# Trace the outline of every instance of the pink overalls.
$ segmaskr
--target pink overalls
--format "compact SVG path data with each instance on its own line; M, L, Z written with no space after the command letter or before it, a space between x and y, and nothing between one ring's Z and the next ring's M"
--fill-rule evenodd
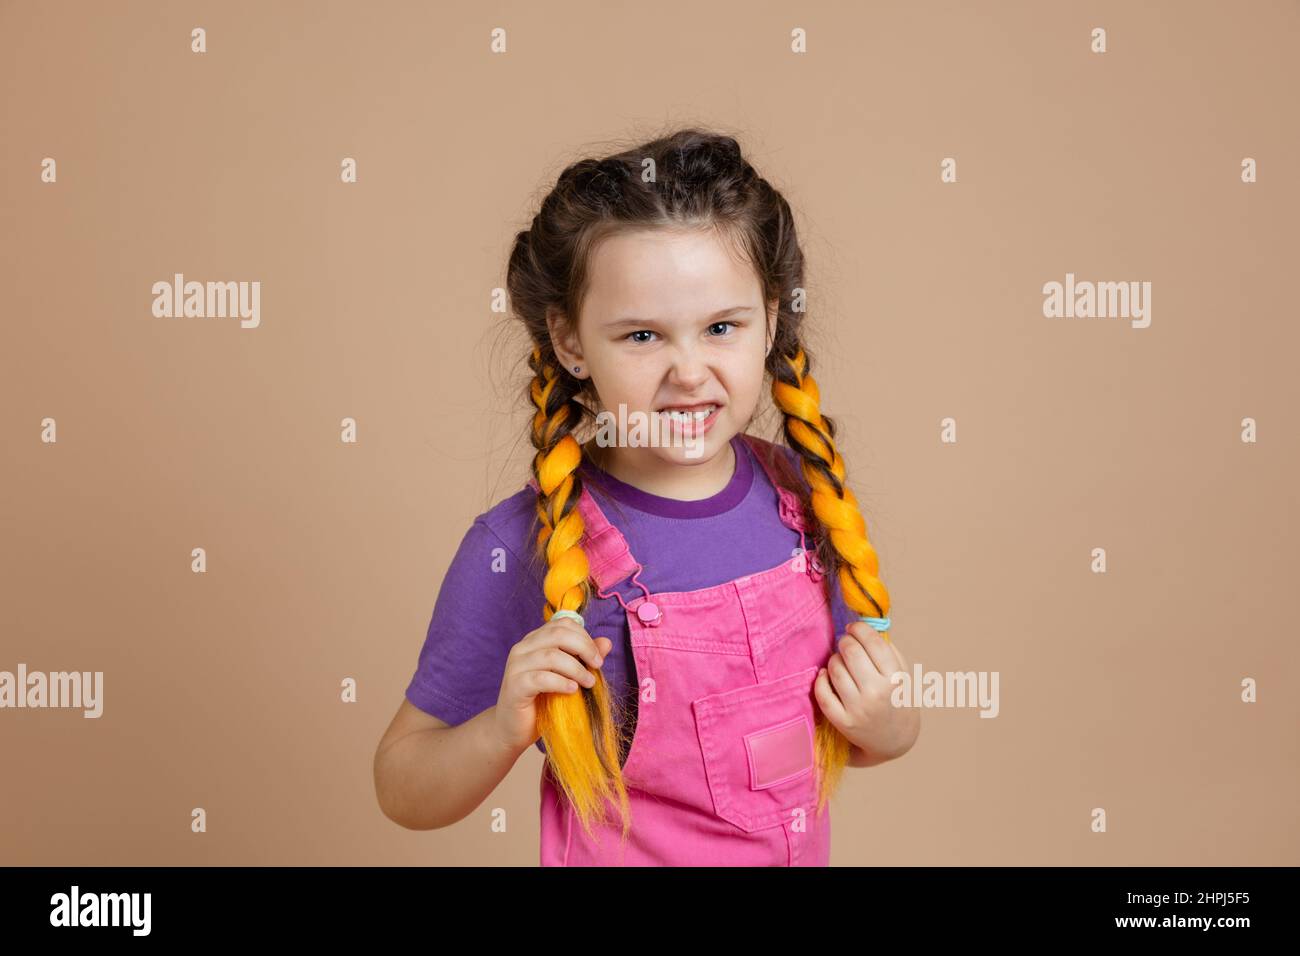
M641 569L624 539L584 488L578 504L586 527L582 541L600 597L615 596L626 609L639 688L637 724L623 771L631 808L631 829L624 848L616 810L611 808L608 822L595 827L596 842L587 836L544 763L541 782L541 865L828 866L830 851L829 806L817 817L818 769L814 761L815 677L834 651L834 626L820 563L806 553L806 519L798 498L781 486L761 450L770 443L745 435L778 491L782 523L799 532L803 551L767 570L704 589L653 594L637 579ZM611 588L629 577L645 593L629 602Z

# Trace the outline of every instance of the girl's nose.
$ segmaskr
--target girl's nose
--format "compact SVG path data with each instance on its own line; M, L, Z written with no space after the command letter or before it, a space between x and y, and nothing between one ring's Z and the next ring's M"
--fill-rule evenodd
M670 382L678 389L682 391L691 391L704 383L708 378L708 368L701 355L690 349L681 349L674 355L668 374Z

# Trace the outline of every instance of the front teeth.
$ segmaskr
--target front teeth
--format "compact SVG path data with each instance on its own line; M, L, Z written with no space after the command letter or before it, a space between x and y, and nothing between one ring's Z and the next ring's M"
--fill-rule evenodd
M716 407L711 405L703 409L693 412L686 412L674 410L670 410L659 413L672 421L684 424L692 422L701 423L711 415Z

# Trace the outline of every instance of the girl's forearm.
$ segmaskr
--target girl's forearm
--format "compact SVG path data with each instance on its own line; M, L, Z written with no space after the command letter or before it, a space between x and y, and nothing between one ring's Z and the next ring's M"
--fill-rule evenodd
M493 732L494 706L458 726L417 731L398 738L376 754L374 769L377 796L384 815L405 828L417 830L437 829L458 822L476 809L508 773L522 752L503 745Z

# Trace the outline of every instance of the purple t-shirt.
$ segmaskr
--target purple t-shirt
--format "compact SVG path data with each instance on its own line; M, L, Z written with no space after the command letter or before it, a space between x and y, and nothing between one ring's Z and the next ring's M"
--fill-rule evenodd
M543 625L542 566L529 560L535 540L536 493L528 486L477 517L463 538L443 580L417 666L405 695L413 705L455 727L496 704L508 652L528 633ZM734 474L725 488L708 499L685 501L647 494L582 460L583 482L610 522L625 536L634 557L645 567L638 578L652 593L701 589L769 569L793 556L800 543L799 532L781 524L777 494L747 443L738 435L730 441L737 457ZM630 630L624 608L614 596L599 598L594 589L583 615L588 634L611 639L613 646L601 669L617 700L635 702L635 667L630 655ZM859 617L843 603L836 580L829 578L836 636ZM627 603L644 594L629 578L613 587ZM789 448L777 447L793 464L797 457Z

